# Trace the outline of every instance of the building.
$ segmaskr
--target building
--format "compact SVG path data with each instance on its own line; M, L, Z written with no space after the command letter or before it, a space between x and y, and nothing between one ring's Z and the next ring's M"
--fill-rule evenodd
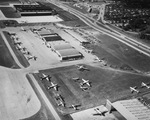
M150 120L150 110L148 105L150 104L145 104L146 103L145 101L142 97L142 100L144 100L144 102L141 101L141 97L140 99L138 99L134 98L136 99L122 100L112 103L108 100L107 101L106 106L110 113L113 109L114 109L120 113L126 120ZM148 102L150 103L150 101Z

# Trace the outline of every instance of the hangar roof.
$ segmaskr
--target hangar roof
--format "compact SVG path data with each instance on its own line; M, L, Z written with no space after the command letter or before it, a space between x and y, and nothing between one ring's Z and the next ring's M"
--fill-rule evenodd
M56 51L61 55L62 59L64 57L69 57L78 56L82 56L82 54L80 52L73 48L69 48L71 49L58 50Z
M61 50L73 48L70 44L63 42L65 43L61 44L53 45L53 49L57 50Z
M115 102L112 104L115 109L119 112L128 120L150 120L150 109L148 109L148 107L143 104L137 99L131 99L129 100L124 100Z

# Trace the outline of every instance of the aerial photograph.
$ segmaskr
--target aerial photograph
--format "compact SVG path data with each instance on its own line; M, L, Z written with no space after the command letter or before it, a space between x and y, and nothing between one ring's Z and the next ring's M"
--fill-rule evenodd
M150 0L0 0L0 120L150 120Z

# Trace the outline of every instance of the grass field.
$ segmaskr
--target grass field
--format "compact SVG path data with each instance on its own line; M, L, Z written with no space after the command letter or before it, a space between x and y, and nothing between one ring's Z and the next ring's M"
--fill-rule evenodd
M27 61L25 57L22 53L21 51L17 50L15 45L14 44L14 40L11 39L10 36L7 31L3 31L4 34L9 44L14 52L16 56L20 62L24 67L28 67L30 65L28 61Z
M91 28L87 27L85 28L80 28L74 29L74 33L75 32L80 35L85 39L91 43L91 44L83 46L85 47L93 50L93 54L94 54L107 63L107 65L113 68L124 70L133 70L139 72L139 71L144 72L149 72L150 70L150 63L148 62L150 59L149 57L143 54L128 46L113 38L109 36L102 33L98 32Z
M68 27L86 27L87 25L83 22L80 20L74 20L70 21L66 21L58 22Z
M65 11L63 9L51 3L47 2L41 2L41 1L37 3L42 4L48 6L54 10L58 11L56 12L61 11Z
M143 82L148 83L149 81L149 77L147 77L140 75L132 74L124 72L115 71L107 69L103 69L98 67L92 67L87 65L83 65L90 69L88 70L90 71L79 71L76 66L73 66L58 68L47 70L41 70L39 74L35 74L37 80L41 83L43 83L41 85L47 92L53 104L59 112L67 114L68 113L77 112L73 110L75 109L69 108L72 104L81 104L80 108L78 109L82 110L100 105L105 104L106 99L108 99L111 101L115 101L122 98L131 97L136 94L131 94L129 88L131 86L140 86L142 81ZM48 90L47 91L47 86L51 84L49 82L45 80L41 81L40 79L41 73L50 74L48 75L52 76L51 81L58 84L59 88L58 87L58 92L52 89ZM87 79L90 80L92 87L91 87L86 91L82 91L78 85L82 82L81 78ZM61 107L56 104L54 98L57 93L61 94L65 101L66 105L66 107ZM71 79L74 77L78 77L81 79L80 80L76 82ZM140 88L141 90L145 92L145 88L144 90Z
M1 35L0 36L0 65L6 67L16 69L20 68L19 67L14 60L9 51Z
M149 57L137 51L130 47L129 47L126 45L118 41L113 38L106 35L99 35L98 37L102 42L103 43L99 46L104 47L102 48L106 50L106 51L114 56L132 68L138 71L146 72L150 71L150 62L149 64L150 59Z

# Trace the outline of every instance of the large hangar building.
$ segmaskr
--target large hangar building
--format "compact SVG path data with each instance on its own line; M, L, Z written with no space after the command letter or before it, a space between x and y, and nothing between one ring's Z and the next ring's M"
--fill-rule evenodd
M51 8L40 4L36 4L38 5L14 5L14 9L15 7L16 11L19 11L22 17L23 16L44 16L49 15L47 16L52 15L58 14L57 13L57 12Z
M53 51L58 55L61 61L68 60L73 60L82 59L84 56L77 50L62 38L56 33L52 33L48 30L44 30L42 29L41 31L37 31L37 33L40 37L51 49Z

